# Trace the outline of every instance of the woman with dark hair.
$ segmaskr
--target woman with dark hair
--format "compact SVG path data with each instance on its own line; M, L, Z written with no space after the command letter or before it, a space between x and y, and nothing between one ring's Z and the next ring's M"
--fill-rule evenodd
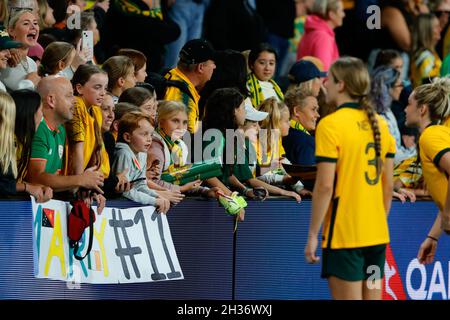
M399 71L400 72L402 72L403 68L403 59L399 51L392 49L384 49L386 50L382 50L377 54L373 68L374 70L379 67L382 66L388 66L393 68Z
M247 78L247 69L245 57L240 52L230 49L228 50L218 51L215 59L216 69L215 69L211 79L207 82L201 93L201 97L199 101L199 114L202 115L204 111L205 105L208 99L215 90L221 88L235 88L246 98L249 94L246 84Z
M145 114L149 116L151 120L152 126L156 126L156 122L155 122L158 103L156 99L156 94L155 90L150 90L146 88L142 87L133 87L125 90L120 97L118 102L125 102L130 103L135 105Z
M17 170L16 183L16 192L24 191L35 197L38 202L44 202L52 198L53 192L51 188L37 184L33 184L26 182L27 168L31 153L31 144L36 130L43 117L41 99L39 94L34 91L28 90L19 90L11 93L12 100L9 96L5 104L12 102L13 107L15 103L15 119L14 130L16 150L16 166ZM1 122L5 126L9 125ZM7 96L6 92L4 95Z
M284 98L282 91L276 82L272 79L275 74L277 59L277 54L273 47L266 43L262 43L250 51L248 58L248 65L251 71L249 75L248 74L247 86L250 92L250 96L252 104L255 108L266 99L274 96L278 101L282 101Z
M205 107L205 112L203 120L203 130L205 131L209 129L217 129L222 133L225 138L226 134L226 130L229 129L235 130L242 125L245 120L244 97L236 88L222 88L214 91L208 100Z
M254 189L249 188L236 178L236 175L243 176L242 171L246 169L245 165L239 164L240 158L245 153L244 142L244 137L237 130L244 125L246 116L244 101L244 97L236 88L222 88L213 92L205 107L205 112L203 120L203 127L204 133L208 136L212 135L215 139L204 145L204 156L206 161L210 155L212 158L221 157L223 166L222 168L223 172L221 179L225 185L237 190L242 194L251 198L256 198ZM233 140L227 140L227 131L232 134ZM214 147L219 147L211 150L211 143L214 143ZM208 150L213 151L208 155ZM218 150L218 154L214 153Z
M205 135L211 136L215 137L204 144L204 160L221 158L222 168L222 176L215 180L210 186L220 188L226 196L233 198L237 204L241 205L239 211L236 215L238 219L243 220L245 212L244 208L247 204L239 197L237 192L231 192L226 185L232 186L243 194L254 198L255 196L252 189L248 188L239 181L234 175L234 163L229 164L226 160L230 158L229 152L232 152L232 159L237 154L234 145L234 141L226 141L227 136L226 131L230 128L234 133L245 121L244 97L237 89L231 88L223 88L214 91L206 104L203 122L203 131ZM223 200L223 197L219 197L219 202L223 204L228 211L227 207ZM238 143L243 143L243 139L238 138Z
M128 49L124 48L126 49L120 49L117 53L117 55L120 55L129 57L132 61L134 65L136 81L141 83L145 82L147 75L146 68L147 70L147 59L145 55L140 51L132 49Z
M41 98L37 92L25 89L12 92L11 95L15 103L16 107L15 132L16 142L17 148L16 153L18 173L18 180L24 180L26 176L28 163L31 153L31 144L36 130L43 117Z

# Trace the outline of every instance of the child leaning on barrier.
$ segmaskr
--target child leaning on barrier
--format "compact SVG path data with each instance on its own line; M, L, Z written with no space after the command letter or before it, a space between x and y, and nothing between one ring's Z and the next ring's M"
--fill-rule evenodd
M147 161L147 165L150 170L147 170L147 178L151 179L159 185L172 191L178 191L183 193L192 192L204 194L206 196L215 197L215 189L211 189L199 186L202 181L197 179L187 183L178 185L165 181L161 178L161 174L168 171L173 168L182 167L187 164L188 154L188 148L181 138L186 133L187 129L188 117L186 107L183 103L175 101L163 101L159 104L158 111L158 123L154 133L152 143L148 153ZM159 165L154 165L155 161Z
M260 128L264 130L260 133L257 143L255 143L258 164L257 168L258 173L257 178L271 185L284 186L290 186L298 195L311 195L310 191L306 190L301 182L287 174L281 163L292 164L285 156L285 151L282 144L282 138L288 135L290 123L290 112L286 105L282 102L277 101L270 97L258 106L259 111L268 113L268 117L259 122Z
M245 152L246 156L245 167L243 170L250 173L249 178L244 181L247 184L254 188L259 187L265 188L270 194L291 197L293 198L298 202L302 201L300 195L295 192L286 190L275 186L274 177L280 176L282 180L284 175L277 172L268 172L266 177L257 176L260 172L259 167L260 161L259 163L255 146L259 146L258 136L259 128L258 122L264 121L269 116L269 112L257 111L253 107L248 100L245 105L246 117L245 124L241 127L244 131L245 137ZM239 172L234 172L236 176L240 177ZM271 99L276 102L272 97Z
M131 189L123 194L128 199L144 204L155 206L160 213L165 213L169 210L170 204L169 200L162 197L155 191L149 188L147 184L146 171L147 151L151 144L154 129L151 125L149 117L139 112L130 112L122 117L119 124L118 141L115 148L115 158L113 166L113 171L117 173L128 169L127 178L132 184Z

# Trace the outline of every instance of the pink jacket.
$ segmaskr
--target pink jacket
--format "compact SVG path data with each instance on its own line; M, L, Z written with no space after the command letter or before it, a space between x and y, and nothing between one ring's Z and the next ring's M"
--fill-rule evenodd
M298 60L305 56L313 56L319 58L323 63L324 67L324 71L328 71L332 63L339 58L339 53L335 38L335 33L325 20L315 15L310 15L306 17L305 28L305 32L299 44L297 54L297 60Z

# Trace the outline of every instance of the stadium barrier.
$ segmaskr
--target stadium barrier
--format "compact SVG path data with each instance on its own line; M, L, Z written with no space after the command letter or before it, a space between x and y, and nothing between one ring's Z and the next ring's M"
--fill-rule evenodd
M215 201L188 199L171 209L168 215L172 237L184 275L184 280L147 283L117 284L81 284L77 286L61 281L34 278L33 266L32 217L30 201L0 201L0 299L174 299L330 299L327 282L320 278L320 265L310 265L305 262L303 252L306 240L312 201L306 200L299 204L285 198L275 198L261 202L249 201L244 222L238 224L237 232L233 234L234 222ZM435 262L426 266L420 265L415 258L419 247L431 226L437 212L436 206L430 201L403 204L394 201L389 219L391 242L387 255L384 298L389 299L448 299L450 295L450 240L444 234L439 242ZM108 201L108 206L119 208L137 207L134 203L124 200Z

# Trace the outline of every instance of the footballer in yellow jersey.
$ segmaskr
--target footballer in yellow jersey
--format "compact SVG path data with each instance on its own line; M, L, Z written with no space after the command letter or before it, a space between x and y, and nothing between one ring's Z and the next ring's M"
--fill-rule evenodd
M417 258L419 262L427 264L433 261L437 246L437 242L444 229L449 234L450 226L450 192L448 191L450 186L448 178L450 174L450 129L450 78L435 78L432 83L422 85L416 88L409 97L408 104L405 110L406 116L406 125L410 127L418 127L421 134L419 140L419 154L425 183L433 200L439 208L439 212L431 229L420 246Z
M355 248L389 243L389 237L386 213L383 203L383 193L380 178L376 173L374 140L371 127L366 114L356 103L347 103L340 106L337 111L326 117L319 123L316 133L316 162L336 162L336 178L332 201L330 205L324 222L322 247L334 249ZM383 119L377 116L381 134L381 159L395 156L395 139L390 135L387 125Z
M431 125L424 130L420 137L419 143L420 157L424 179L431 196L441 212L444 209L447 193L448 178L445 171L444 171L438 166L443 155L450 151L450 127L443 125Z
M316 130L316 150L317 174L313 194L312 213L305 253L306 262L317 263L320 259L316 255L319 231L323 222L322 237L322 277L327 278L331 293L334 299L380 300L382 296L381 283L384 273L386 245L389 241L387 218L390 209L393 191L393 159L395 155L395 140L390 134L386 122L377 114L368 100L368 93L370 89L370 77L363 60L351 57L343 57L334 62L329 71L325 86L327 90L327 104L336 107L336 111L321 120ZM370 273L374 266L377 274ZM366 283L370 279L371 289Z

